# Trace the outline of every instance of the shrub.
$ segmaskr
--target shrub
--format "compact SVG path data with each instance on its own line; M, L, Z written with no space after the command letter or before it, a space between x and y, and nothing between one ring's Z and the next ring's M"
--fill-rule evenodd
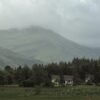
M21 82L20 86L25 87L33 87L34 86L34 82L32 80L28 79L29 80L25 80Z

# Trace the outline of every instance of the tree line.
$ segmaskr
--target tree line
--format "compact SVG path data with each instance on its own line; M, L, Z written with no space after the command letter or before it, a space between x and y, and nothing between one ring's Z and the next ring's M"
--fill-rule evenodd
M85 83L84 82L87 74L88 75L92 75L93 77L93 78L90 83L95 83L93 84L99 85L100 81L100 59L96 60L83 58L79 59L80 58L75 58L70 62L60 62L59 64L57 63L45 64L47 65L39 64L35 64L31 67L26 65L25 66L21 66L14 68L12 67L14 66L5 66L5 68L0 70L0 85L15 85L15 84L20 86L27 87L33 87L37 85L41 85L47 87L48 87L52 86L52 82L51 81L52 75L59 75L61 79L60 82L62 85L63 81L63 75L73 75L74 79L73 78L75 86L76 85Z

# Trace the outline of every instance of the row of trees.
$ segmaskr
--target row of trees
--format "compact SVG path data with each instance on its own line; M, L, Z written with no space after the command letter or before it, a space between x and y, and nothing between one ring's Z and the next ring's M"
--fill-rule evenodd
M19 86L32 87L37 85L48 86L46 87L52 86L51 79L52 75L57 75L61 76L66 75L73 75L74 77L74 84L79 84L84 83L86 75L93 75L94 78L93 78L92 82L96 84L99 84L100 82L100 59L98 60L89 59L81 58L83 59L76 58L71 62L60 62L59 64L55 63L48 64L46 65L41 65L43 64L40 65L36 64L31 67L31 68L26 65L24 67L20 66L18 68L14 68L10 66L6 66L3 70L0 70L0 85L9 85L18 84ZM63 82L62 80L61 82Z

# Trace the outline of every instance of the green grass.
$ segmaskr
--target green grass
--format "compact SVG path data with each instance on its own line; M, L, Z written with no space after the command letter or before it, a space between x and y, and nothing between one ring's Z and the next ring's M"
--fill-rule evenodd
M38 95L35 95L35 89L33 88L26 88L12 87L8 86L10 87L0 87L0 100L100 100L100 87L92 86L70 86L63 88L42 88L42 92Z

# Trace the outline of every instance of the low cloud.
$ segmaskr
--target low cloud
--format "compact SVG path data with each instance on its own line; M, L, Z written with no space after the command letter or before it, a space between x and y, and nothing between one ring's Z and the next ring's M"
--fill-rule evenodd
M49 28L70 39L81 44L98 47L100 42L99 40L100 36L99 34L100 30L99 26L100 26L100 4L100 0L0 0L0 28L10 28L19 27L17 28L27 27L33 25L38 25Z

